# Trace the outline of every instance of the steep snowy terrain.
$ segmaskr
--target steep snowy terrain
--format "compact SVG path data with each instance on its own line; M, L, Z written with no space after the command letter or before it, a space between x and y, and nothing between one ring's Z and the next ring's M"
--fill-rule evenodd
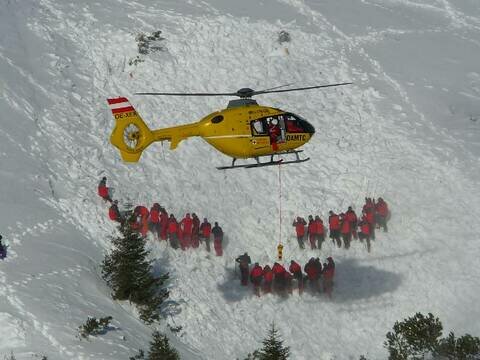
M185 359L239 359L258 347L269 324L274 320L296 359L356 359L363 353L370 359L384 359L383 338L394 322L417 311L432 312L441 318L447 331L480 335L479 279L480 157L480 8L475 0L327 0L225 1L115 0L72 2L62 0L4 1L0 10L0 111L1 203L0 232L10 245L8 258L0 263L0 357L13 351L18 359L30 359L38 353L51 359L122 359L149 345L151 329L143 325L129 306L111 301L98 267L115 226L107 218L106 206L96 197L96 185L103 174L108 177L120 202L148 205L157 201L179 217L191 211L220 223L227 235L224 257L218 258L202 249L180 252L149 240L159 270L171 272L171 295L163 326L183 327L178 334L168 334ZM105 98L126 95L152 129L190 122L225 107L229 98L157 98L134 96L137 91L234 91L243 87L259 89L290 83L300 86L354 80L354 86L259 96L257 102L298 113L315 125L316 135L304 149L312 161L281 168L282 188L277 167L223 172L214 168L231 161L200 139L188 139L174 152L158 143L147 149L137 165L124 164L108 139L114 123ZM273 263L279 238L285 244L284 257L305 263L311 256L334 256L338 266L333 300L307 293L283 298L271 295L258 298L238 284L232 259L246 251L260 264ZM351 204L359 212L364 196L384 196L393 212L388 234L379 232L371 253L356 241L348 251L328 245L320 252L298 250L291 222L296 215L320 214L325 220L328 210L343 211ZM114 316L113 330L88 342L76 339L76 328L90 316ZM161 30L164 50L141 56L138 65L128 65L138 55L136 35ZM289 31L292 42L280 45L277 40L279 30Z

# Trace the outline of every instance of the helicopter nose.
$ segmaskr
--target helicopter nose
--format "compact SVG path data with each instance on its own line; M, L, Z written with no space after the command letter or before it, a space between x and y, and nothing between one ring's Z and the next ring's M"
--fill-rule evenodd
M307 121L303 119L302 119L300 123L305 132L311 135L312 136L315 132L315 128Z

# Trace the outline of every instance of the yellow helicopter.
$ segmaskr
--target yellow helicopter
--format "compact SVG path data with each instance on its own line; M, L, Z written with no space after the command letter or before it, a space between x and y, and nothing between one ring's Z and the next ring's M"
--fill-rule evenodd
M197 122L189 124L154 130L150 130L126 97L107 99L110 108L115 119L115 126L110 138L111 143L119 149L123 160L127 162L137 162L145 148L155 141L170 141L170 150L176 149L180 141L193 136L199 136L219 151L233 158L231 165L218 167L216 169L250 168L280 164L299 163L309 160L309 158L300 159L299 155L302 151L297 149L309 141L315 132L314 127L307 121L298 115L275 108L259 105L252 97L261 94L287 92L347 85L352 83L339 83L333 84L287 89L277 89L288 85L257 91L247 88L243 88L233 93L179 93L151 92L135 93L139 95L189 96L236 96L240 99L230 100L226 109L209 114ZM237 165L235 163L237 159L250 159L254 158L257 162ZM295 155L294 160L286 161L282 158L274 160L274 156L283 156L285 155ZM263 157L270 157L267 161L259 161Z

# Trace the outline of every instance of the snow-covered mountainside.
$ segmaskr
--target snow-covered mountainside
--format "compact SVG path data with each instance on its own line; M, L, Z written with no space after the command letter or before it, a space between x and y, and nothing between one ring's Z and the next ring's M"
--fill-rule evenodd
M370 359L384 359L383 339L394 322L420 310L440 316L447 331L480 335L479 281L480 177L480 7L477 0L301 0L229 1L113 0L73 2L64 0L4 0L0 8L0 159L1 203L0 232L10 245L8 257L0 265L0 358L13 351L18 360L44 354L50 359L123 359L148 346L152 329L142 324L129 304L114 302L100 275L99 265L115 227L107 216L107 206L95 195L99 178L107 176L120 202L147 205L157 202L179 217L190 211L221 224L226 234L225 256L219 258L200 249L183 252L149 239L158 270L170 272L170 299L162 326L184 359L235 359L256 349L273 320L291 349L293 359L356 359L362 353ZM257 102L301 114L316 127L316 135L303 149L312 159L306 163L281 167L281 188L278 167L217 171L214 167L231 162L199 138L188 139L174 152L158 143L147 149L138 164L125 164L108 140L114 123L105 98L127 96L152 129L195 121L226 106L228 98L171 98L134 96L137 91L235 91L243 87L262 89L289 83L302 86L353 80L354 85L328 89L257 96ZM333 300L307 293L286 298L270 295L257 298L250 289L241 288L234 267L234 258L245 251L261 265L274 262L279 239L285 244L284 257L304 263L312 256L334 256L337 266ZM343 211L351 204L359 212L365 196L383 196L393 211L388 233L379 232L370 254L358 241L348 250L334 248L329 241L322 252L298 249L291 224L296 215L320 214L326 220L328 210ZM74 337L88 316L113 316L114 329L87 342ZM162 30L161 49L145 55L138 54L136 35ZM291 34L291 42L280 44L277 39L281 29ZM168 332L168 325L182 328L177 334Z

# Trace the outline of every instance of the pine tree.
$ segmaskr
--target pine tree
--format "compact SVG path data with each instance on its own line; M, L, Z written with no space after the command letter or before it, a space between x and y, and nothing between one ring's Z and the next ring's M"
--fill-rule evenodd
M279 339L278 331L272 322L271 330L269 330L268 337L262 340L263 348L253 353L253 359L264 360L286 360L290 355L290 351L289 347L283 347L283 341Z
M434 317L430 312L427 317L420 313L416 313L414 316L406 319L401 322L396 322L393 328L394 332L388 332L386 336L387 340L384 344L389 352L389 360L398 360L423 359L426 354L434 352L438 344L438 340L442 333L443 327L439 319Z
M174 348L170 346L168 338L164 335L156 331L152 335L152 340L150 343L150 348L148 356L148 360L180 360L179 354Z
M448 337L440 340L435 354L442 359L455 360L480 359L480 339L467 334L459 338L455 338L454 332L450 332Z
M146 260L150 252L145 249L146 240L130 227L133 222L133 214L130 214L124 222L119 226L120 236L112 237L113 251L105 256L102 266L102 275L113 291L112 297L117 300L128 300L136 304L139 308L141 320L150 323L159 319L158 308L168 296L168 291L162 287L168 278L168 273L156 278L152 274L152 269L150 261Z

